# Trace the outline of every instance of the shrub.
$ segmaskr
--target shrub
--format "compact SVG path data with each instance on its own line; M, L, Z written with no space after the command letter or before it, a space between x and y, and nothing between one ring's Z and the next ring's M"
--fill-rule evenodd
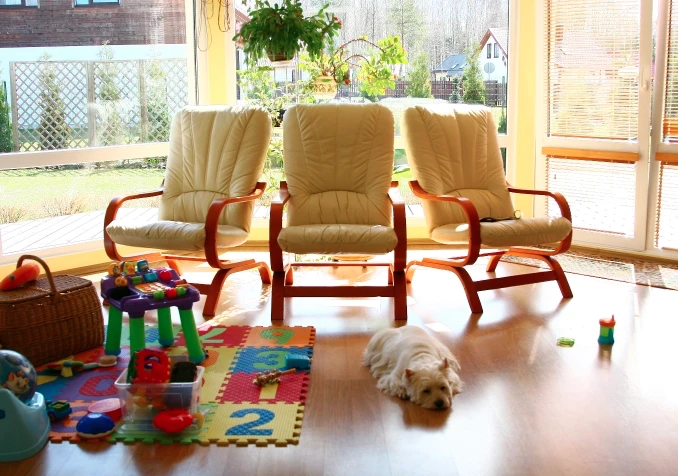
M13 148L12 132L10 124L10 110L7 102L6 85L4 82L0 86L0 152L11 152ZM0 75L2 72L0 69Z
M407 79L410 82L405 90L405 95L415 98L433 98L430 79L430 73L428 63L428 57L424 54L421 55L417 56L413 63L413 68L408 72Z
M69 147L71 129L67 123L64 102L61 98L61 85L56 76L53 65L47 62L50 58L49 54L45 54L39 59L45 62L39 77L40 87L40 119L38 130L42 150L50 150L65 149Z
M479 61L480 49L476 44L467 51L468 63L464 69L462 81L463 83L463 102L469 104L485 104L486 100L485 87Z
M13 206L0 206L0 224L4 224L15 223L20 221L28 215L28 211L24 208Z
M42 207L45 214L50 217L55 217L69 215L86 212L88 204L86 200L79 196L60 196L43 202Z

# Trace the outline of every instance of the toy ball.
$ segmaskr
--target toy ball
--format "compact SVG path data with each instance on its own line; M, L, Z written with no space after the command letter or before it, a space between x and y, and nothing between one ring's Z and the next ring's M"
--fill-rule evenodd
M99 438L104 437L112 433L115 428L115 422L107 415L100 413L91 413L83 417L82 417L76 426L76 430L79 435L84 438Z
M22 402L27 403L31 401L37 389L37 375L35 369L28 359L16 352L9 350L0 350L0 387L6 388L19 398Z

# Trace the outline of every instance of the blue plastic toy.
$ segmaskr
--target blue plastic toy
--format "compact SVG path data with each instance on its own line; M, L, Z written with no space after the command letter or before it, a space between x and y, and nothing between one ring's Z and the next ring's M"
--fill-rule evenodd
M11 392L4 388L0 388L0 462L15 461L31 457L42 449L48 440L50 429L50 421L46 410L44 397L37 391L28 403L23 403Z
M0 350L0 388L5 388L11 392L24 403L31 401L37 388L37 375L32 363L22 355L16 352L8 350Z
M107 415L100 413L91 413L81 418L76 427L76 431L78 435L84 438L102 438L111 434L115 429L115 422Z
M610 345L614 344L614 329L616 322L613 315L611 318L599 320L600 328L600 334L598 340L599 343L602 344Z
M311 363L310 359L308 356L297 354L286 354L285 359L285 368L290 369L294 368L298 370L306 370L310 369Z

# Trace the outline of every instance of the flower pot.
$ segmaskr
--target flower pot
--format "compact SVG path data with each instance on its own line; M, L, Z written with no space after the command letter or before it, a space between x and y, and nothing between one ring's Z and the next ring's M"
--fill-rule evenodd
M271 62L271 67L290 67L294 65L294 59L287 59L287 55L278 53L268 53L268 57Z
M336 80L330 76L317 76L314 81L313 91L313 96L317 99L325 99L327 100L332 99L336 96L338 87Z

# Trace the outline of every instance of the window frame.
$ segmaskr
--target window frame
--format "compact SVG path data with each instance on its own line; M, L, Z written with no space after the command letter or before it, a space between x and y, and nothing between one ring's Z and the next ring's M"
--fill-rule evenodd
M99 0L84 0L88 2L87 4L78 4L78 0L73 0L73 8L89 8L112 7L117 7L121 6L122 0L103 0L105 1Z
M36 5L26 5L27 0L20 0L22 4L16 5L0 5L0 9L27 9L36 8L36 9L40 7L40 2L36 0Z
M492 43L488 42L487 45L487 49L486 47L487 53L487 59L491 59L492 57Z
M494 44L494 58L499 58L499 45L496 41Z

